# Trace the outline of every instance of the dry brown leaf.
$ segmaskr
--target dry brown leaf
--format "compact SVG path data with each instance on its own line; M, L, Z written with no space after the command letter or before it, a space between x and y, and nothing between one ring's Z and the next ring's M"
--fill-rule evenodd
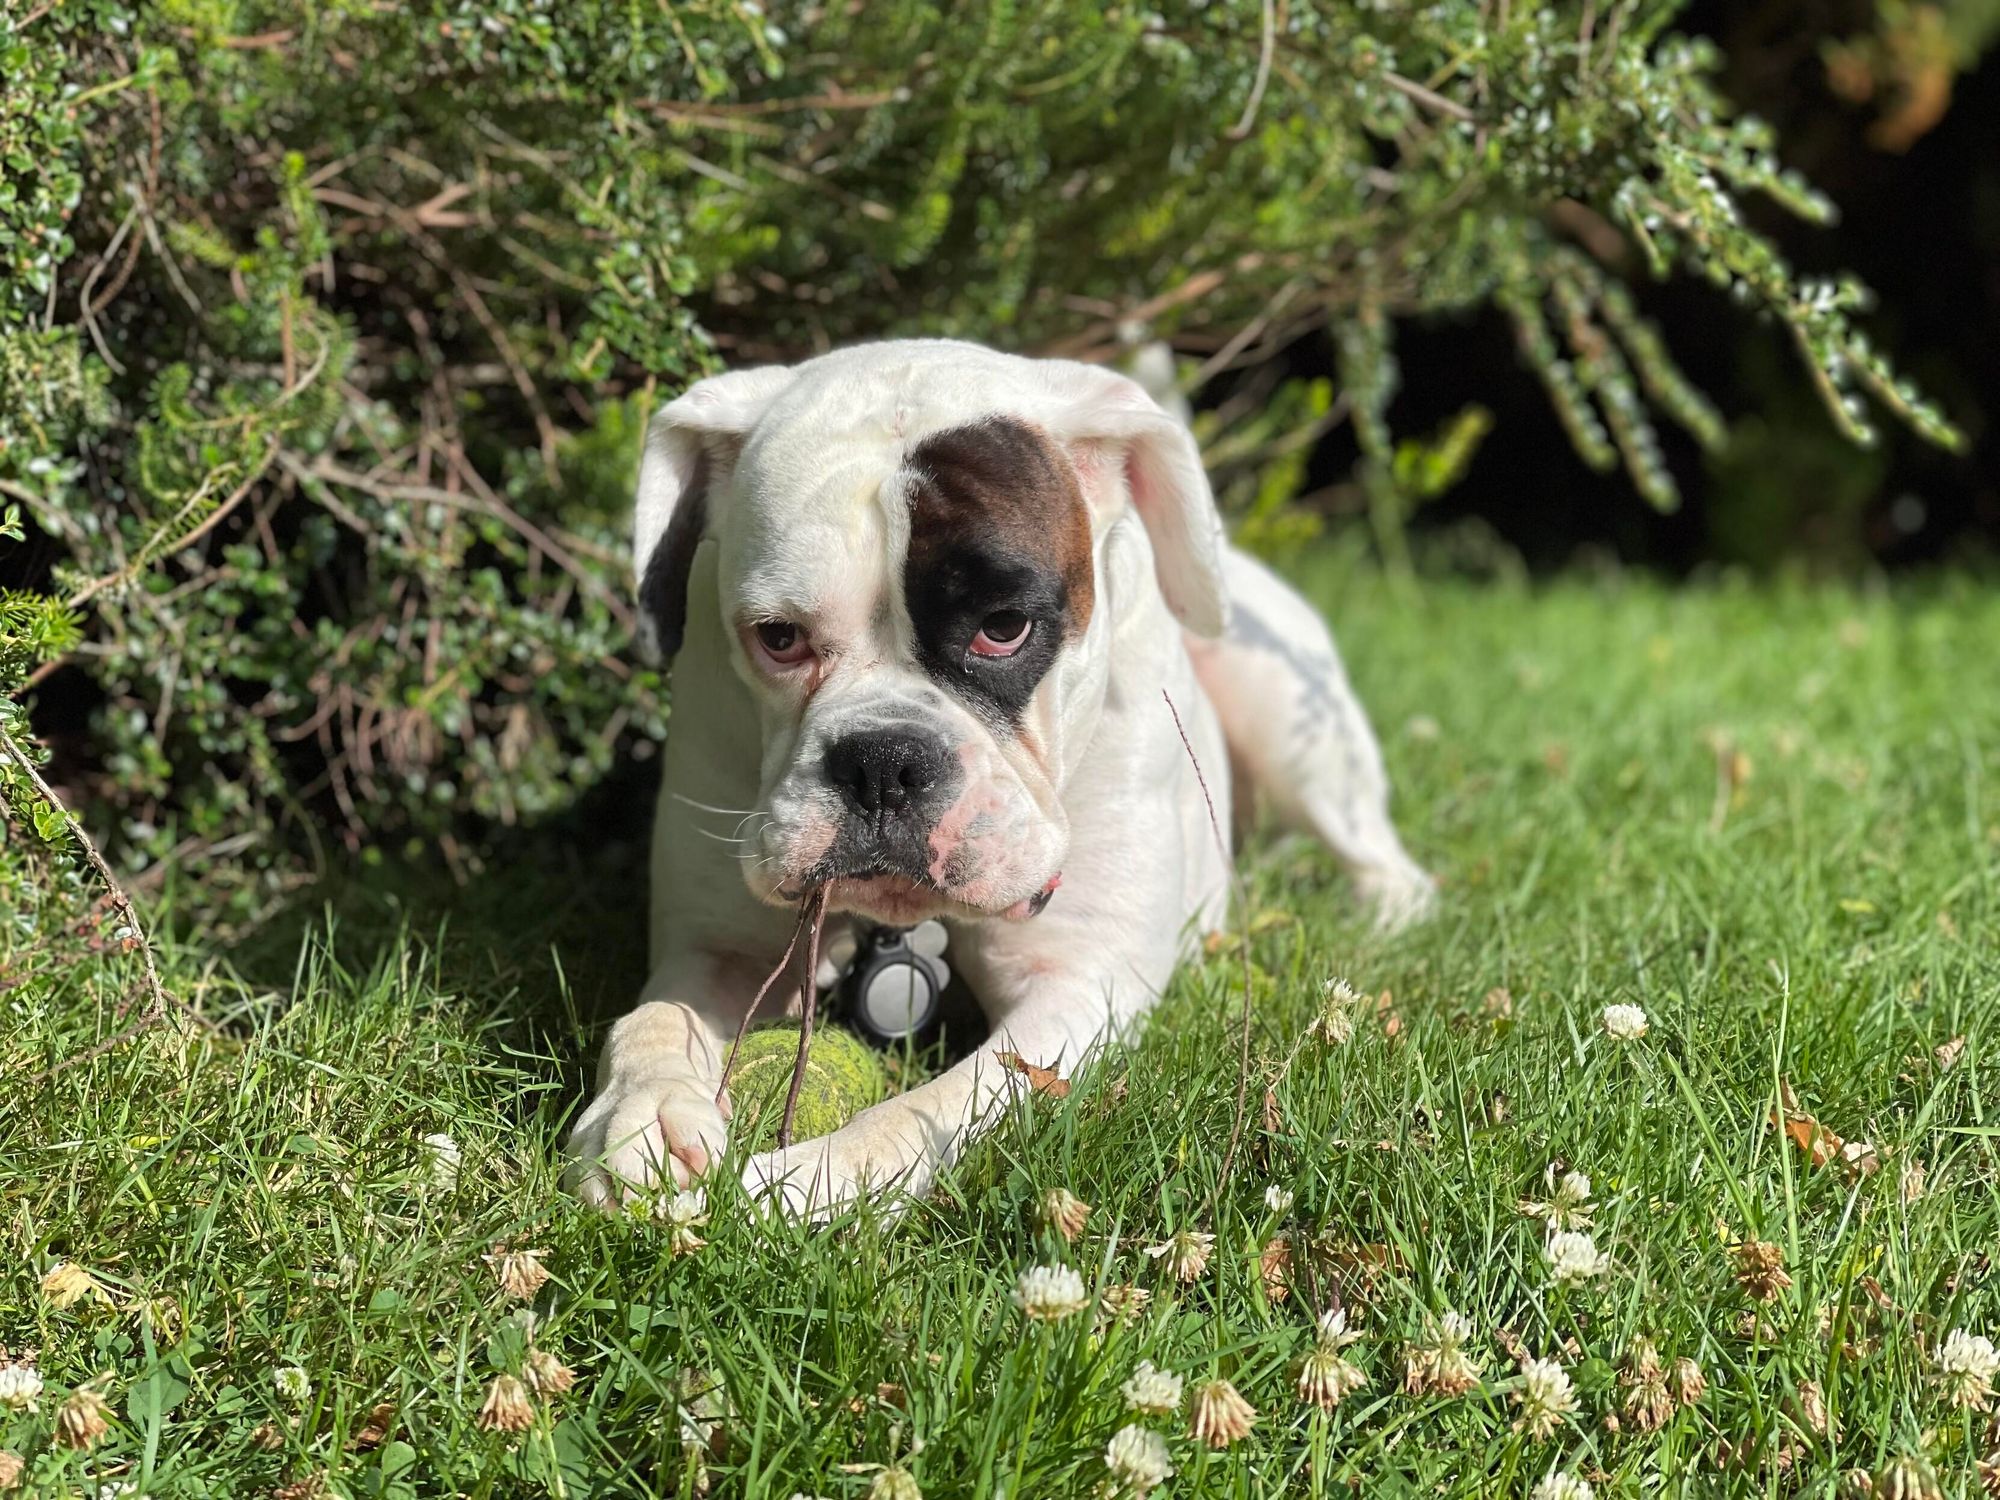
M1272 1135L1284 1134L1284 1121L1274 1086L1266 1085L1263 1096L1263 1120L1265 1132Z
M372 1408L364 1424L352 1437L349 1445L352 1449L366 1451L379 1447L393 1430L397 1413L396 1403L384 1402Z
M1290 1295L1290 1272L1292 1261L1292 1249L1288 1238L1276 1237L1263 1246L1260 1258L1261 1277L1267 1298L1274 1304L1284 1302Z
M1770 1117L1774 1128L1781 1128L1808 1158L1812 1166L1821 1167L1841 1155L1844 1144L1842 1138L1811 1116L1798 1109L1798 1102L1788 1082L1780 1079L1781 1114L1779 1108L1773 1108Z
M1061 1077L1056 1071L1030 1062L1013 1052L999 1052L994 1055L1003 1066L1010 1068L1027 1078L1031 1091L1056 1099L1066 1098L1071 1088L1070 1081Z
M1403 1021L1394 1006L1393 991L1385 989L1376 999L1376 1015L1383 1034L1387 1038L1393 1040L1403 1031Z
M1842 1167L1850 1176L1865 1177L1879 1170L1881 1163L1879 1155L1872 1143L1862 1140L1849 1140L1842 1144L1839 1153Z
M1927 1169L1922 1159L1910 1157L1905 1160L1898 1177L1898 1193L1900 1202L1906 1207L1924 1196L1927 1184Z

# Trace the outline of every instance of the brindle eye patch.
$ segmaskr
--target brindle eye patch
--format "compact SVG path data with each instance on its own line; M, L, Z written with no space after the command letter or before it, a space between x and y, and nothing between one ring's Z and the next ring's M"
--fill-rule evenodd
M913 448L907 463L913 475L910 537L904 592L920 661L934 680L1009 724L1017 723L1065 638L1086 624L1094 596L1088 515L1073 471L1044 434L1017 419L1000 416L932 435ZM975 647L982 639L1014 648L995 652Z
M941 549L928 568L909 570L905 592L920 661L933 679L976 705L990 709L1006 722L1017 722L1060 648L1069 607L1061 579L1020 561L992 555L973 543ZM1027 627L1026 639L1009 655L985 655L973 649L987 618L996 615L1017 614Z

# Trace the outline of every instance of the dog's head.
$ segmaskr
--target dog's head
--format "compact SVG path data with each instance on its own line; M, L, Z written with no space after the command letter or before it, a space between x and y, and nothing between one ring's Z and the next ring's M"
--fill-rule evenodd
M809 885L826 884L831 906L901 925L930 915L1028 917L1039 912L1058 883L1070 835L1062 794L1104 702L1113 633L1107 594L1128 614L1134 576L1164 596L1175 620L1153 610L1160 629L1216 634L1224 621L1219 522L1192 437L1133 381L1094 366L1010 357L970 345L925 341L867 345L786 369L755 369L704 380L655 415L638 485L634 544L644 627L661 653L673 657L686 634L690 571L700 550L712 546L723 640L761 722L762 764L745 877L762 900L792 902Z

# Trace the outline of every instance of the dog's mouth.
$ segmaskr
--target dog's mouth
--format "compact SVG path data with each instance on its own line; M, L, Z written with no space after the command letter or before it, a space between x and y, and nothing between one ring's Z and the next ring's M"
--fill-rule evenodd
M997 909L977 906L962 899L927 879L890 872L861 870L834 875L817 874L784 884L777 893L786 902L800 901L816 885L825 889L827 911L853 913L889 926L910 926L933 917L984 918L1023 921L1037 917L1049 904L1062 881L1060 871L1050 877L1037 892Z

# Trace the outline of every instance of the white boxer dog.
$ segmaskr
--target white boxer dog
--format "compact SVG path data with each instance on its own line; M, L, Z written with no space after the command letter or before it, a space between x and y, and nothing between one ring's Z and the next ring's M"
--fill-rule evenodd
M990 1040L938 1078L860 1113L835 1133L752 1158L745 1182L793 1210L821 1213L871 1189L920 1193L1020 1080L995 1058L1002 1051L1066 1072L1100 1039L1127 1031L1153 1004L1189 941L1224 919L1229 869L1210 820L1230 828L1232 789L1326 842L1381 920L1400 923L1425 909L1433 889L1392 828L1380 752L1319 614L1260 564L1228 547L1192 435L1133 380L1088 364L1010 356L961 342L902 340L702 380L653 417L639 474L634 547L645 633L673 665L673 710L653 845L652 972L635 1010L614 1025L600 1060L597 1095L574 1127L570 1184L594 1204L696 1179L722 1157L730 1107L718 1084L738 1021L796 932L801 901L823 890L830 922L946 923L953 962L990 1018ZM803 957L772 992L798 992Z

